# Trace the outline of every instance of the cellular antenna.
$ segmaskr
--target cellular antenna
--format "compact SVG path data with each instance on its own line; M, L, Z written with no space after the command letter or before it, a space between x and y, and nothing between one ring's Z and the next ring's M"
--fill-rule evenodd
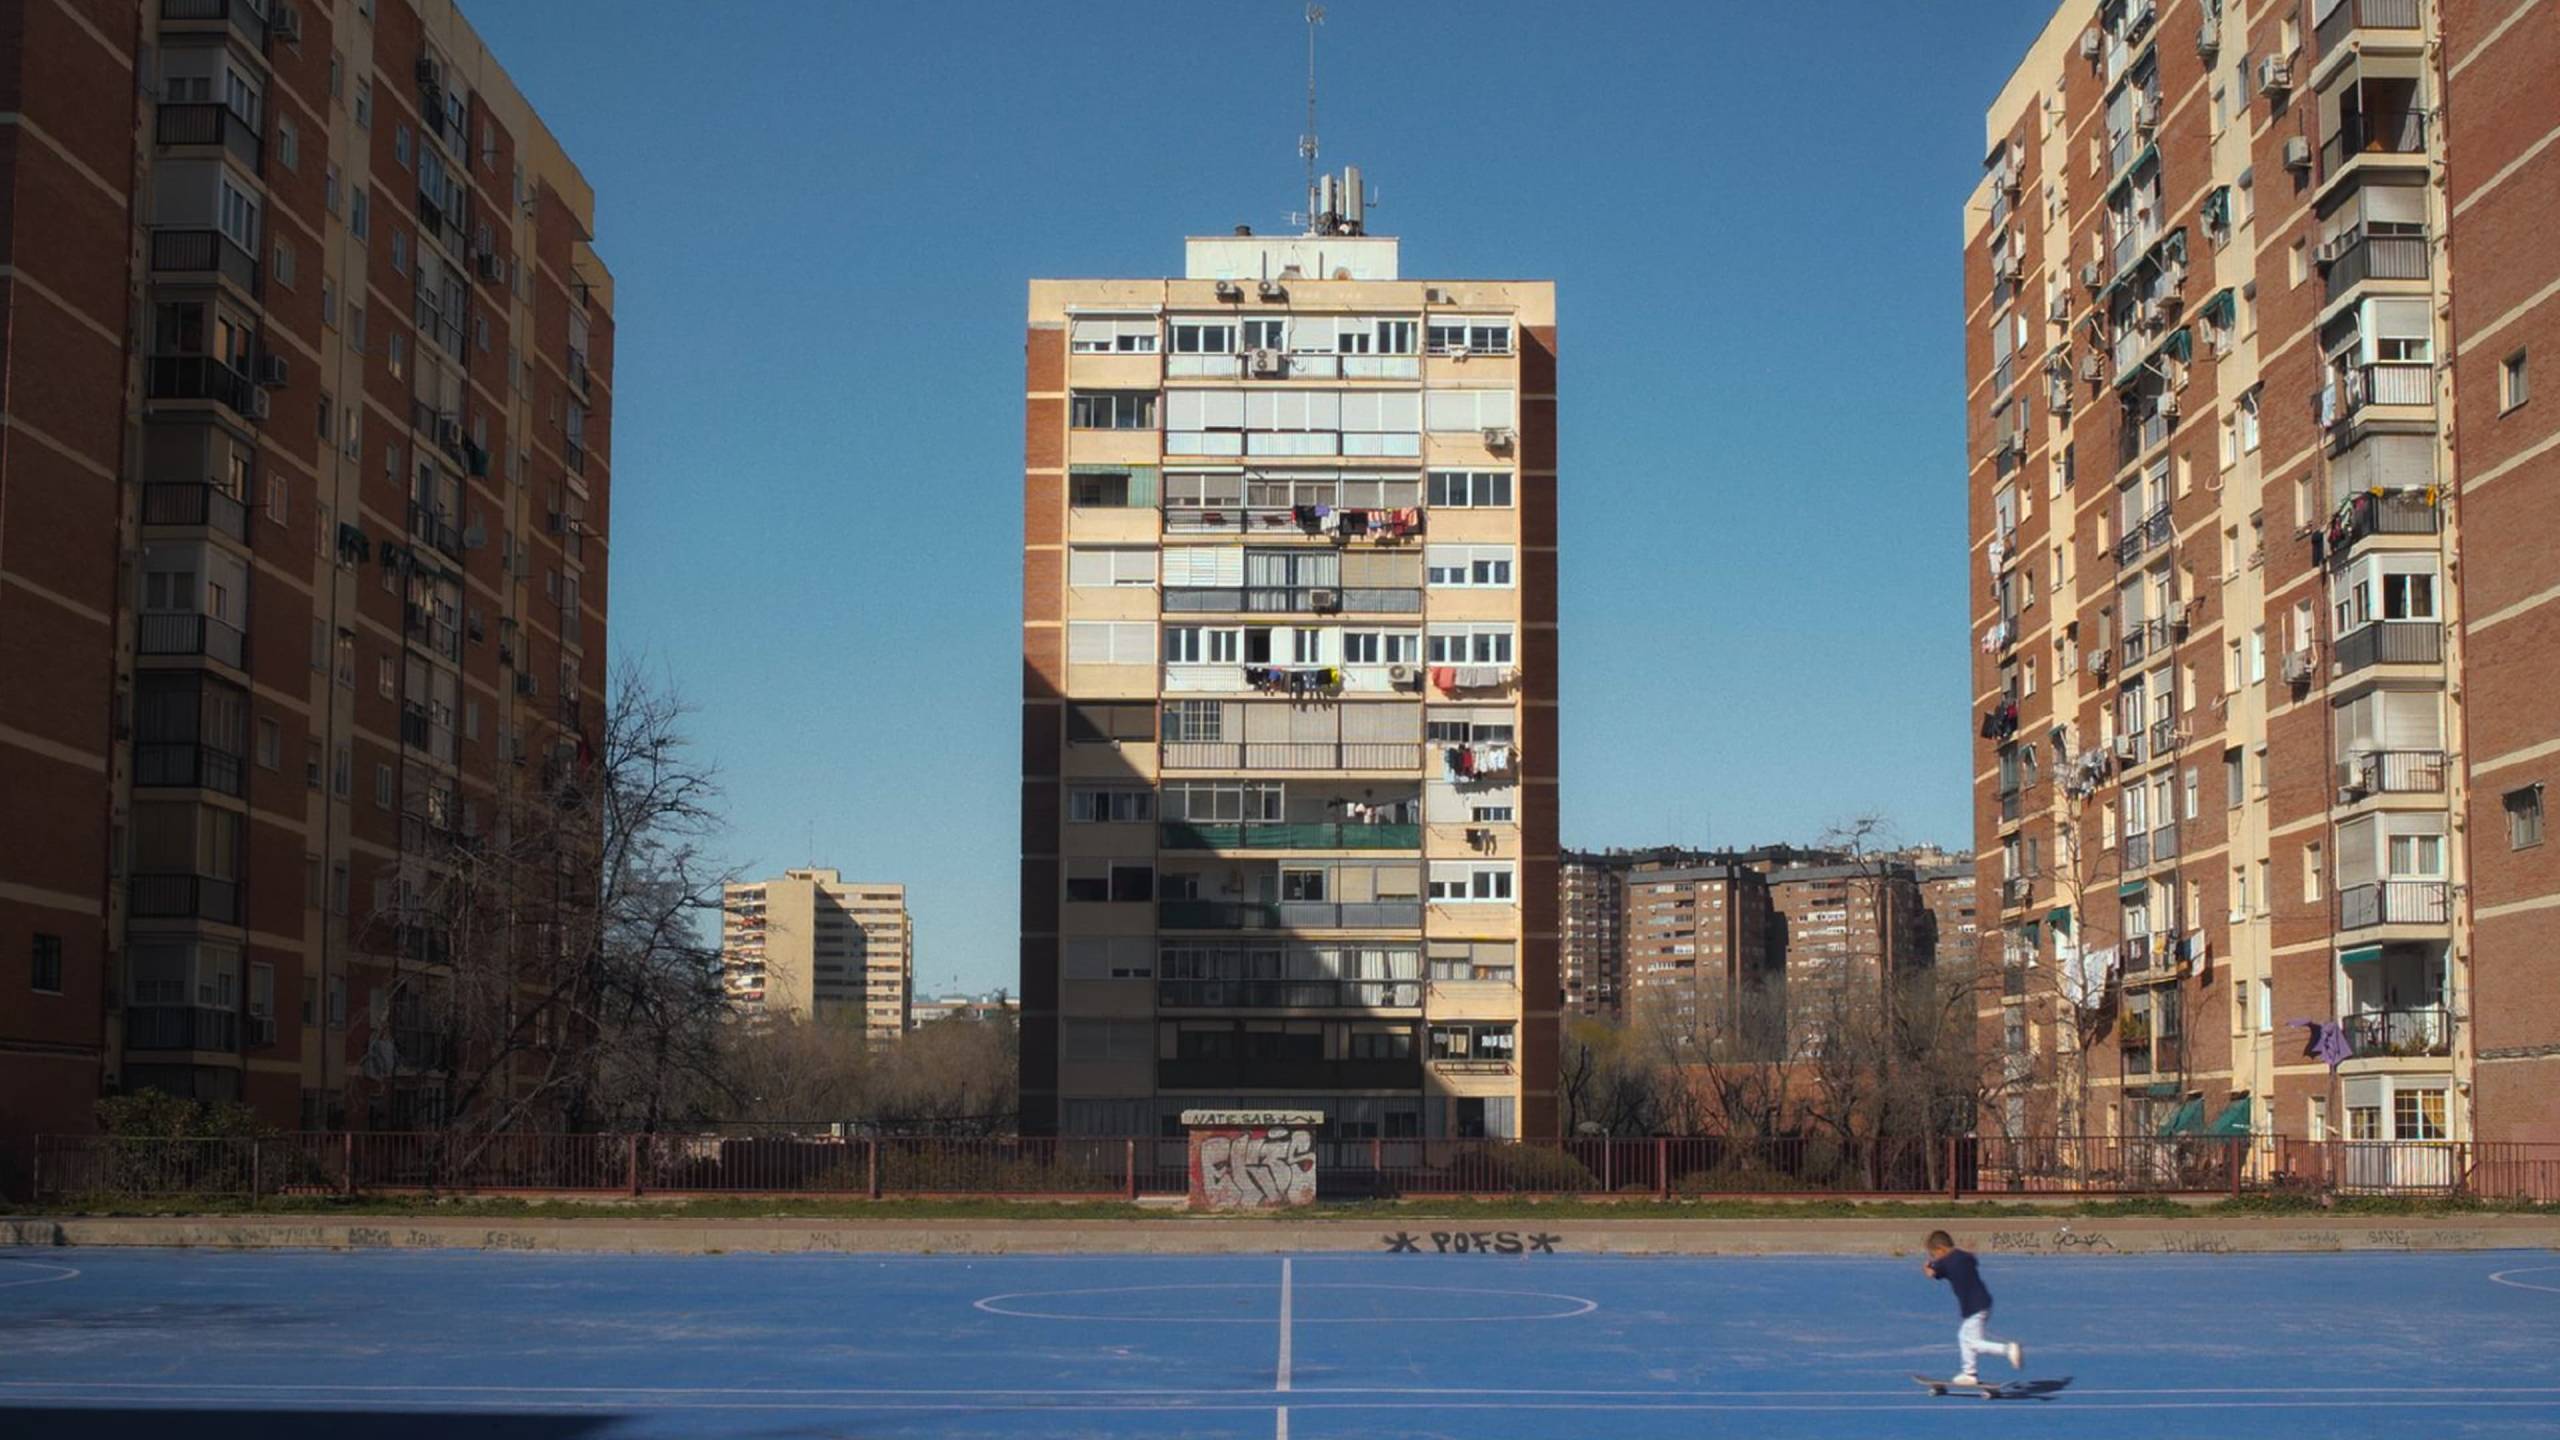
M1317 163L1319 152L1317 125L1317 29L1323 23L1326 13L1322 5L1309 3L1304 11L1307 30L1307 118L1299 149L1303 160L1308 197L1309 233L1316 233L1318 218L1323 212L1318 196Z

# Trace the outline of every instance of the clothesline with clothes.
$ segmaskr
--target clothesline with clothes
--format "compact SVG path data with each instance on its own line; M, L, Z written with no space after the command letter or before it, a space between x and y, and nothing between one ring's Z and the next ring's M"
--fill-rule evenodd
M1343 683L1341 670L1336 667L1310 667L1306 668L1255 666L1245 666L1242 673L1248 687L1260 693L1278 693L1299 694L1327 692L1340 689Z
M1468 666L1436 666L1429 669L1429 679L1434 689L1448 694L1463 690L1497 688L1508 682L1509 668L1501 666L1472 665Z
M1517 748L1513 744L1484 742L1447 746L1443 751L1444 777L1451 782L1492 779L1510 774L1518 762Z
M1982 738L2004 741L2016 734L2020 727L2019 706L2015 700L2003 700L1985 712L1979 731Z
M2358 539L2378 531L2380 506L2388 498L2416 499L2430 510L2437 508L2442 498L2442 489L2435 485L2392 489L2373 487L2352 495L2321 525L2313 529L2310 538L2313 564L2322 564Z
M1337 507L1319 504L1293 506L1289 512L1291 520L1302 532L1310 534L1331 534L1344 539L1366 536L1381 538L1400 538L1421 533L1424 527L1423 512L1418 508L1371 508Z

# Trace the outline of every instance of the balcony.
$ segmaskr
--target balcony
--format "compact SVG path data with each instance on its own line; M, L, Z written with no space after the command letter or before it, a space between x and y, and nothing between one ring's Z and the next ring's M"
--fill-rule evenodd
M2029 904L2032 898L2036 877L2032 875L2020 875L2003 878L2001 891L2003 909L2015 909L2022 908Z
M2443 793L2446 783L2446 755L2439 750L2373 750L2353 752L2338 764L2340 788L2370 794Z
M1266 822L1212 823L1169 821L1161 826L1161 846L1167 850L1420 850L1422 827L1417 824L1378 824L1354 822Z
M2174 528L2168 507L2164 504L2151 512L2141 524L2129 528L2116 544L2115 557L2119 566L2130 566L2151 551L2166 545L2174 537ZM2140 657L2128 652L2129 661ZM2128 633L2127 644L2132 645L2133 637Z
M2117 463L2119 467L2133 463L2145 453L2166 442L2176 426L2176 414L2164 414L2155 410L2140 416L2139 420L2128 414L2118 432Z
M1162 608L1166 614L1309 614L1314 613L1419 614L1424 606L1421 588L1337 587L1215 587L1211 588L1166 588L1162 594Z
M1366 742L1242 742L1165 741L1161 748L1161 765L1165 770L1342 771L1377 771L1410 772L1421 768L1424 747L1418 743Z
M2408 621L2380 621L2370 623L2339 638L2333 651L2340 674L2350 674L2375 664L2438 664L2443 658L2444 627L2434 622Z
M2156 960L2165 970L2167 957L2167 946L2155 946L2153 937L2149 933L2126 937L2119 945L2119 969L2128 980L2146 977L2154 970Z
M2154 722L2150 727L2148 736L2150 755L2155 759L2172 758L2186 738L2179 728L2175 717L2167 717Z
M192 742L138 742L134 747L134 785L146 787L200 787L236 797L243 794L243 757L215 747Z
M2330 448L2333 456L2365 438L2356 422L2368 407L2377 405L2422 408L2433 414L2435 402L2435 366L2424 361L2393 361L2350 367L2334 376L2332 384L2318 394L2322 423L2331 431Z
M210 483L149 483L142 488L142 523L147 526L201 527L213 530L245 544L247 537L245 504L226 490Z
M1168 504L1163 513L1165 529L1168 534L1241 534L1275 538L1403 540L1424 533L1426 511L1419 509L1377 509L1335 508L1329 516L1319 514L1315 506L1206 507Z
M245 637L242 631L214 617L187 613L142 613L138 618L138 654L149 656L179 656L208 658L238 669L244 666Z
M237 881L185 873L135 873L128 878L128 913L136 918L200 919L235 925L240 923L240 895Z
M2395 112L2383 111L2369 115L2349 114L2343 119L2339 130L2322 142L2320 175L2324 181L2335 177L2350 161L2363 156L2380 155L2424 156L2427 148L2427 112L2415 109Z
M580 441L572 439L563 441L567 468L574 474L585 475L587 454L586 449Z
M2018 789L2009 789L1999 792L1999 809L2000 819L2003 824L2013 823L2021 818L2023 807L2023 792Z
M1332 1090L1419 1089L1423 1078L1418 1060L1270 1058L1218 1057L1159 1060L1157 1084L1164 1090L1214 1090L1261 1089L1328 1091Z
M1419 930L1424 908L1420 900L1357 902L1302 901L1267 902L1185 899L1159 901L1159 922L1165 929L1275 931L1322 930Z
M147 398L155 400L182 400L211 401L225 406L247 419L264 419L264 395L250 378L214 356L153 356L147 363Z
M2440 925L2449 921L2449 900L2447 883L2434 880L2390 880L2343 888L2338 895L2339 929L2358 929L2387 924Z
M2429 502L2423 493L2392 491L2377 495L2361 490L2348 498L2330 521L2325 531L2315 530L2316 548L2325 548L2326 557L2334 561L2346 556L2357 542L2371 535L2434 535L2442 530L2442 508ZM2333 482L2335 471L2346 467L2333 465Z
M183 25L189 22L212 22L224 24L253 51L265 53L269 33L268 24L259 6L248 0L160 0L160 18L171 25Z
M125 1013L125 1044L128 1050L238 1052L240 1036L239 1016L233 1012L204 1006L130 1006Z
M441 552L449 559L460 560L464 553L462 530L442 508L412 500L407 507L408 532L420 541Z
M261 270L257 257L215 228L161 228L151 232L151 268L155 277L213 275L229 281L254 298L261 293Z
M2320 21L2315 31L2316 54L2323 57L2334 53L2355 29L2388 29L2416 31L2420 26L2420 0L2342 0L2326 18Z
M220 103L163 103L157 106L154 137L159 145L166 147L219 146L253 175L261 173L262 138L257 127Z
M2441 1006L2416 1009L2369 1011L2343 1017L2342 1024L2349 1038L2354 1059L2448 1057L2452 1054L2453 1015Z
M2368 280L2426 280L2431 272L2431 242L2424 234L2373 235L2359 225L2341 237L2348 243L2323 267L2324 303L2334 303Z
M1423 1000L1422 980L1307 979L1163 979L1158 981L1158 1005L1165 1009L1228 1008L1281 1009L1419 1009Z

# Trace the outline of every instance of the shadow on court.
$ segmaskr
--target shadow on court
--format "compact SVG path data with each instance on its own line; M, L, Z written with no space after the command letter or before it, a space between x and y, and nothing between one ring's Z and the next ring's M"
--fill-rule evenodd
M0 1433L61 1440L165 1440L181 1436L196 1440L339 1440L356 1435L369 1440L445 1440L463 1435L473 1440L574 1440L605 1435L622 1420L616 1416L401 1411L397 1412L234 1409L193 1409L171 1405L124 1409L0 1407Z

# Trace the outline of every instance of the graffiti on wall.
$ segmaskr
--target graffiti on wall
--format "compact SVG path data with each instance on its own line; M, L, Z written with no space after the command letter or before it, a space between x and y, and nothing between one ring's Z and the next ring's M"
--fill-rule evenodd
M1301 1128L1277 1128L1210 1133L1199 1136L1198 1165L1200 1192L1210 1209L1259 1209L1311 1204L1315 1198L1316 1162L1311 1131Z

